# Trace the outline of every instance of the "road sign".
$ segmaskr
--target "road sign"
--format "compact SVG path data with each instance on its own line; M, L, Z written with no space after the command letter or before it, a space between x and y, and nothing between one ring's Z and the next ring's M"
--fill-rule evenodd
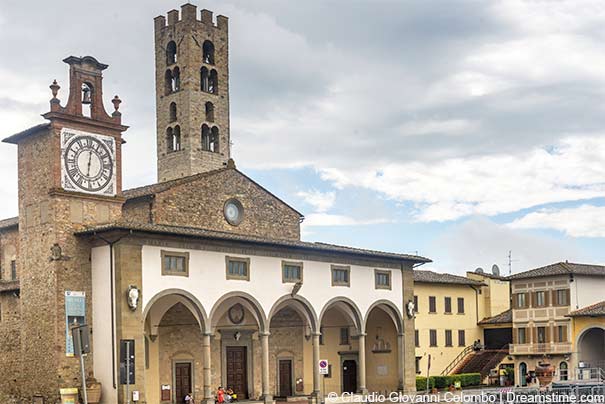
M319 370L319 374L321 374L325 375L329 374L329 367L328 360L323 359L321 360L320 360L318 364Z

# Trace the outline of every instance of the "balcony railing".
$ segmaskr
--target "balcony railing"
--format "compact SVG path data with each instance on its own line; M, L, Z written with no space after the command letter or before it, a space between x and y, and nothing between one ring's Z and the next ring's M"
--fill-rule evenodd
M539 343L517 344L510 344L510 354L545 354L568 353L572 352L572 344L569 342L552 342L548 343Z

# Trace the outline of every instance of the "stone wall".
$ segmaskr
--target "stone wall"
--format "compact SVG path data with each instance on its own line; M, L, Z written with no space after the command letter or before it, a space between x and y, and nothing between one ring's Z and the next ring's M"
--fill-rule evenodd
M20 299L11 292L0 293L0 392L13 396L19 395L18 382L20 380L21 366L20 358L21 356L21 342L20 325L21 321L20 310Z
M217 172L211 175L205 176L198 180L177 185L157 194L153 203L152 215L154 223L201 228L270 238L299 240L300 236L300 217L298 213L259 186L237 171L230 169ZM236 197L244 207L244 219L239 225L233 226L226 221L224 215L224 206L227 200ZM127 211L128 218L145 217L142 213L134 215Z

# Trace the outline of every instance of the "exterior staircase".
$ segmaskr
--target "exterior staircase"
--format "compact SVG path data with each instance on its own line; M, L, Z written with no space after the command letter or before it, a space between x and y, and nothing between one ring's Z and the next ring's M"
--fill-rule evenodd
M443 370L442 375L469 373L480 373L482 378L485 379L489 374L491 369L495 367L509 354L508 345L499 349L475 350L472 345L467 347Z
M508 354L508 349L503 349L491 350L487 350L473 351L467 358L454 368L451 374L470 373L480 373L482 378L483 379L487 377L492 369L498 365Z

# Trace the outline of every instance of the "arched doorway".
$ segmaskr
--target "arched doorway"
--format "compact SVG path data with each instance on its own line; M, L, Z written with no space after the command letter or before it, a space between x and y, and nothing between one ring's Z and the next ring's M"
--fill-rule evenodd
M390 301L382 300L375 303L369 308L365 318L364 330L367 335L366 342L367 385L368 391L386 393L403 389L403 332L403 326L401 314L397 307Z
M519 384L522 386L527 386L527 380L526 382L527 372L527 364L523 362L522 361L519 365L519 370L518 374L519 380Z
M587 329L581 333L578 339L578 348L579 366L586 368L598 368L605 369L605 329L598 327L593 327Z
M325 392L357 392L365 389L365 334L363 334L363 318L357 306L349 298L339 297L333 299L326 304L321 312L319 321L320 327L320 355L322 359L327 359L330 364L328 375L324 376L322 383L325 383Z
M259 398L263 395L262 377L253 371L253 364L263 361L262 354L262 338L267 338L267 322L263 309L256 299L244 292L231 292L220 298L213 307L209 316L210 327L213 336L212 347L213 356L212 361L219 372L220 378L215 384L232 388L238 394L238 399Z
M305 358L305 352L310 353L313 349L312 337L317 331L318 325L317 317L310 303L300 296L286 295L279 299L271 309L268 316L270 336L269 366L270 374L270 388L274 396L284 398L292 396L308 395L313 393L313 377L305 377L305 367L313 363L308 354Z
M205 368L209 368L209 363L205 360L202 348L204 340L204 332L207 322L205 311L199 302L192 296L186 292L179 290L167 290L155 296L146 306L144 310L145 326L145 380L147 397L149 402L158 402L162 401L181 402L186 394L191 393L200 401L207 395L211 381L205 378ZM170 389L161 390L161 385L170 387Z
M569 379L568 370L568 366L567 362L564 361L559 364L559 380L560 380L564 381Z

